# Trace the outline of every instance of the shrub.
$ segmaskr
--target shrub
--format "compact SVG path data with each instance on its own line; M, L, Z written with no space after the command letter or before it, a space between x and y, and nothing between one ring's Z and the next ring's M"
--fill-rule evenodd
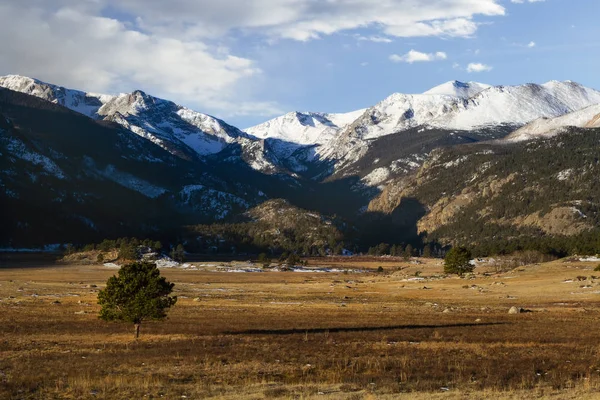
M600 271L600 263L599 265L595 267L594 271Z

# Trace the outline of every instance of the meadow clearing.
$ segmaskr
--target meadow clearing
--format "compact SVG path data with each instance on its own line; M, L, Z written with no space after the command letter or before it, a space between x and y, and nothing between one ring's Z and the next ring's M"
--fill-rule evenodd
M561 399L600 398L600 272L593 272L598 262L567 259L500 270L484 264L470 277L443 276L441 259L404 260L387 258L309 259L309 267L334 268L336 272L220 272L196 262L196 269L164 268L160 273L174 284L178 301L166 321L142 323L140 340L133 339L133 326L98 320L97 293L117 270L100 265L63 265L44 260L15 262L9 258L0 267L0 399L249 399L511 399L536 398ZM525 312L508 314L513 305Z

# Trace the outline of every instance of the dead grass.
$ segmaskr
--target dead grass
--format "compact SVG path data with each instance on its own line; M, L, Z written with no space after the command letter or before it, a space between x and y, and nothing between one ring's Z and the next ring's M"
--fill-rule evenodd
M163 274L175 284L179 300L166 322L143 324L141 340L134 342L131 326L105 323L97 319L96 293L115 271L93 266L61 266L0 268L0 399L162 398L269 399L369 399L524 398L571 399L600 397L600 344L598 288L592 264L560 261L524 267L498 275L482 269L473 279L443 278L439 260L417 265L400 261L370 260L366 266L383 265L385 274L262 273L244 274L173 270L163 270ZM530 309L531 313L508 316L507 309L514 305ZM576 276L588 276L586 282L577 281ZM424 280L414 280L416 270ZM352 260L352 266L360 266L360 260Z

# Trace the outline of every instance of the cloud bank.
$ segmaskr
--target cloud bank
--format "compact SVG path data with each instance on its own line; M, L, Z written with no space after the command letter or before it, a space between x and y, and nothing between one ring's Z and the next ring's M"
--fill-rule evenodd
M349 32L369 28L377 34L364 37L373 42L390 42L392 37L468 37L475 34L479 25L477 18L505 15L505 10L498 0L361 0L335 1L309 0L66 0L5 0L0 5L0 33L4 39L0 43L0 72L28 75L54 83L90 91L109 92L139 88L156 95L174 99L202 110L207 109L227 115L270 115L282 112L275 102L258 100L250 88L264 75L256 62L246 56L237 55L220 45L220 41L239 38L267 43L284 40L307 41L345 31ZM445 58L445 53L424 54L414 51L404 56L405 63Z

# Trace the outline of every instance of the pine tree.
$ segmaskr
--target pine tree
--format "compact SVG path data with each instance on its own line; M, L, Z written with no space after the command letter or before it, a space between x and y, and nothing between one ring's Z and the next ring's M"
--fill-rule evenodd
M466 273L474 271L474 265L470 264L471 256L471 252L467 248L458 246L460 247L453 247L446 255L444 261L444 271L445 273L462 275Z
M161 320L165 318L167 310L177 302L177 296L169 297L175 284L167 282L165 278L160 276L160 272L154 263L133 263L124 266L118 271L118 275L108 279L106 287L98 293L98 303L101 307L100 318L107 321L120 321L133 323L135 330L135 338L139 338L139 330L143 320Z

